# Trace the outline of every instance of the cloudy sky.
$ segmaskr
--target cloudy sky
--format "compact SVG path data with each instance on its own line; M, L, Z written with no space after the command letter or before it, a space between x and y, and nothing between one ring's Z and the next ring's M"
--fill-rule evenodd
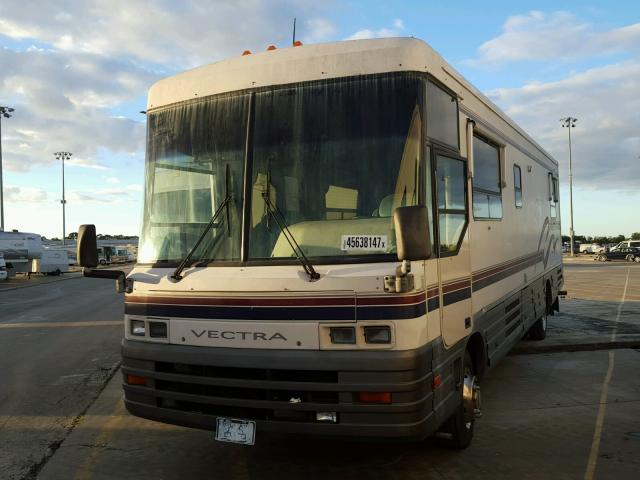
M138 234L141 214L145 128L146 90L158 79L189 68L240 54L244 49L261 50L271 43L285 47L290 42L292 18L298 17L298 36L305 44L359 38L390 36L415 36L426 41L513 118L561 163L563 231L568 232L568 130L560 128L559 118L569 115L579 118L573 137L575 231L579 234L629 234L640 229L640 4L633 1L532 2L495 1L473 2L289 0L197 1L145 0L70 0L44 1L0 0L0 104L16 108L12 118L2 120L5 209L5 227L40 233L49 237L61 235L61 166L51 153L62 149L74 153L66 169L67 233L82 223L96 223L100 233Z

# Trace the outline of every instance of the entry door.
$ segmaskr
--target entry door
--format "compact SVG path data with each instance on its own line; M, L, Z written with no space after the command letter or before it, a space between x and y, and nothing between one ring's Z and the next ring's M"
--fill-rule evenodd
M446 346L450 347L466 336L471 330L471 285L467 204L468 198L466 186L467 168L466 161L458 157L436 151L434 157L437 218L437 237L436 242L439 259L441 332Z

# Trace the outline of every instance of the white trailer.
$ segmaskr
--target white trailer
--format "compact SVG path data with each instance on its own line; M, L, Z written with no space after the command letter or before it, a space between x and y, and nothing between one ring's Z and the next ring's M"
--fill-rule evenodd
M420 439L439 431L459 448L469 444L480 405L478 382L524 335L544 339L547 319L558 307L558 292L563 285L557 162L423 41L404 38L353 41L288 48L246 55L191 70L156 83L149 92L145 208L137 264L129 276L125 301L125 338L122 344L125 404L132 414L169 423L214 430L219 440L250 443L267 431L317 436ZM90 268L97 261L80 249L78 259ZM106 270L86 270L86 275L107 276Z
M60 275L61 273L65 273L69 271L69 257L68 252L64 249L43 249L40 259L32 259L32 273L38 273L52 275Z
M10 277L18 273L31 273L33 259L39 259L43 250L41 236L37 234L25 232L11 231L13 232L0 232L0 251L3 255L6 263L7 272Z

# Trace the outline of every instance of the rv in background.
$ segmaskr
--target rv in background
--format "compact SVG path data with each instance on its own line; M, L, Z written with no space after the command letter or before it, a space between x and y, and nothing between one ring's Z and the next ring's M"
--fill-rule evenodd
M43 249L40 259L32 259L32 273L40 273L50 275L60 275L61 273L65 273L69 271L69 256L67 251L63 249Z
M1 252L0 255L0 281L5 280L6 280L8 276L7 274L6 265L3 254Z
M24 232L13 231L11 232L0 232L0 253L3 254L6 265L8 276L12 276L18 273L31 273L32 264L32 260L41 258L43 249L41 236L37 234Z

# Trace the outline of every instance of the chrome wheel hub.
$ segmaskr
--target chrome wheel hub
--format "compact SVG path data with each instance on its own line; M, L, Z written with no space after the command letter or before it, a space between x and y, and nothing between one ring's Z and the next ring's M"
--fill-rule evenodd
M474 419L482 416L481 407L481 401L480 388L475 375L467 371L465 373L463 387L463 398L464 420L466 428L470 429Z

